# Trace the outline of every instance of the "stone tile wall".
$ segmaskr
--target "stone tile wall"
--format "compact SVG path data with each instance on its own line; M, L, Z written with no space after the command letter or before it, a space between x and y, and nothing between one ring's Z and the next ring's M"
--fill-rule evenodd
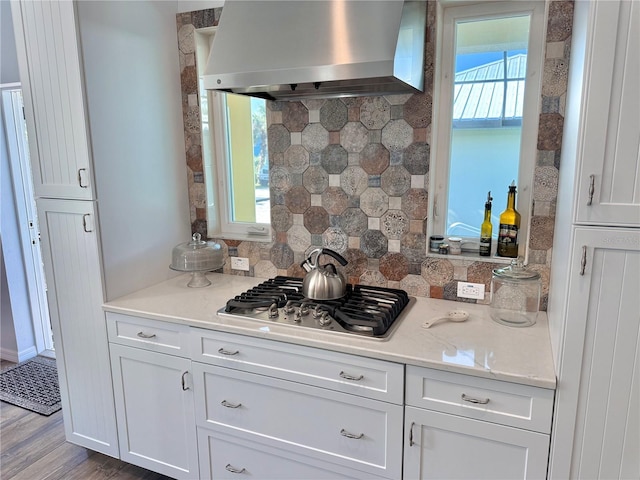
M273 239L271 243L219 240L227 249L226 255L248 257L251 265L248 275L267 278L277 275L304 276L299 265L312 248L323 246L341 252L349 262L346 268L349 282L403 288L413 295L476 302L456 297L457 280L485 284L488 291L494 263L461 258L427 257L428 194L432 109L435 8L429 7L426 43L426 68L425 93L420 94L268 103L268 130ZM550 1L537 156L533 192L534 206L529 239L529 267L539 272L543 279L542 309L546 309L554 226L556 197L573 14L573 1ZM195 29L217 24L222 9L214 9L177 15L182 82L186 148L193 230L206 235L206 200L204 192L198 98L193 36ZM246 272L231 271L228 261L224 272L238 274Z

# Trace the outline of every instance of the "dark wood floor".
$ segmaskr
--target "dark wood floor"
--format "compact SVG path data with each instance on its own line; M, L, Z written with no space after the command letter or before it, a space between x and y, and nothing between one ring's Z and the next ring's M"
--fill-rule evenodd
M72 444L65 441L62 410L47 417L4 402L0 402L0 480L102 480L107 479L130 480L138 479L153 480L165 480L169 478ZM1 367L11 364L3 361Z

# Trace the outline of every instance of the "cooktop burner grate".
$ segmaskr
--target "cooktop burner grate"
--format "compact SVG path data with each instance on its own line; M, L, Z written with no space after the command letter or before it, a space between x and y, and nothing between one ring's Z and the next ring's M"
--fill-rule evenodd
M224 309L220 310L219 314L264 320L321 329L347 332L376 337L388 336L391 327L405 310L411 299L404 290L361 285L348 285L346 295L336 300L321 301L305 298L302 292L303 279L293 277L279 276L265 281L228 301Z

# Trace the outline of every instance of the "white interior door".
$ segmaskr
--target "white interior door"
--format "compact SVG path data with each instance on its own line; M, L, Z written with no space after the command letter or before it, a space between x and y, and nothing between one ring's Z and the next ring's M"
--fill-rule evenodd
M17 214L20 224L20 239L22 248L29 293L29 301L31 309L37 350L39 354L54 356L54 347L46 294L46 281L44 276L36 208L33 192L33 186L29 160L29 153L25 119L23 113L22 92L19 83L1 87L2 101L2 113L6 130L6 135L9 152L12 180L16 196Z

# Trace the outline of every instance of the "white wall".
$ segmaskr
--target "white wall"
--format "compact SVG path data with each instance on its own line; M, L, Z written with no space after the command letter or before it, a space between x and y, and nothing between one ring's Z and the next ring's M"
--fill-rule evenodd
M560 374L560 360L561 348L564 338L566 301L569 284L569 263L571 259L571 241L576 183L576 166L578 161L582 108L582 99L584 83L587 39L587 30L589 18L589 4L585 1L575 2L571 49L571 61L570 65L561 157L554 234L554 239L549 292L548 313L550 336L556 370L556 374Z
M17 352L17 347L13 322L13 316L10 299L3 253L1 241L0 242L0 358L8 360Z
M15 362L26 360L37 354L28 294L27 280L19 234L19 224L10 168L9 157L6 142L4 120L0 114L0 185L1 199L0 218L1 264L0 268L6 277L6 285L3 277L0 300L2 316L0 320L1 333L0 342L0 358Z
M145 286L160 282L175 275L169 268L172 246L189 240L191 235L189 215L176 22L177 2L157 1L81 1L77 4L84 65L100 224L106 291L109 300Z
M0 0L0 84L20 82L17 57L10 4L9 0Z
M7 146L4 120L0 114L0 184L1 199L0 222L0 313L0 358L15 362L25 360L37 354L31 312L29 304L26 274L20 242L18 221L14 190L11 181L11 172ZM10 4L7 0L0 0L0 84L20 82Z

